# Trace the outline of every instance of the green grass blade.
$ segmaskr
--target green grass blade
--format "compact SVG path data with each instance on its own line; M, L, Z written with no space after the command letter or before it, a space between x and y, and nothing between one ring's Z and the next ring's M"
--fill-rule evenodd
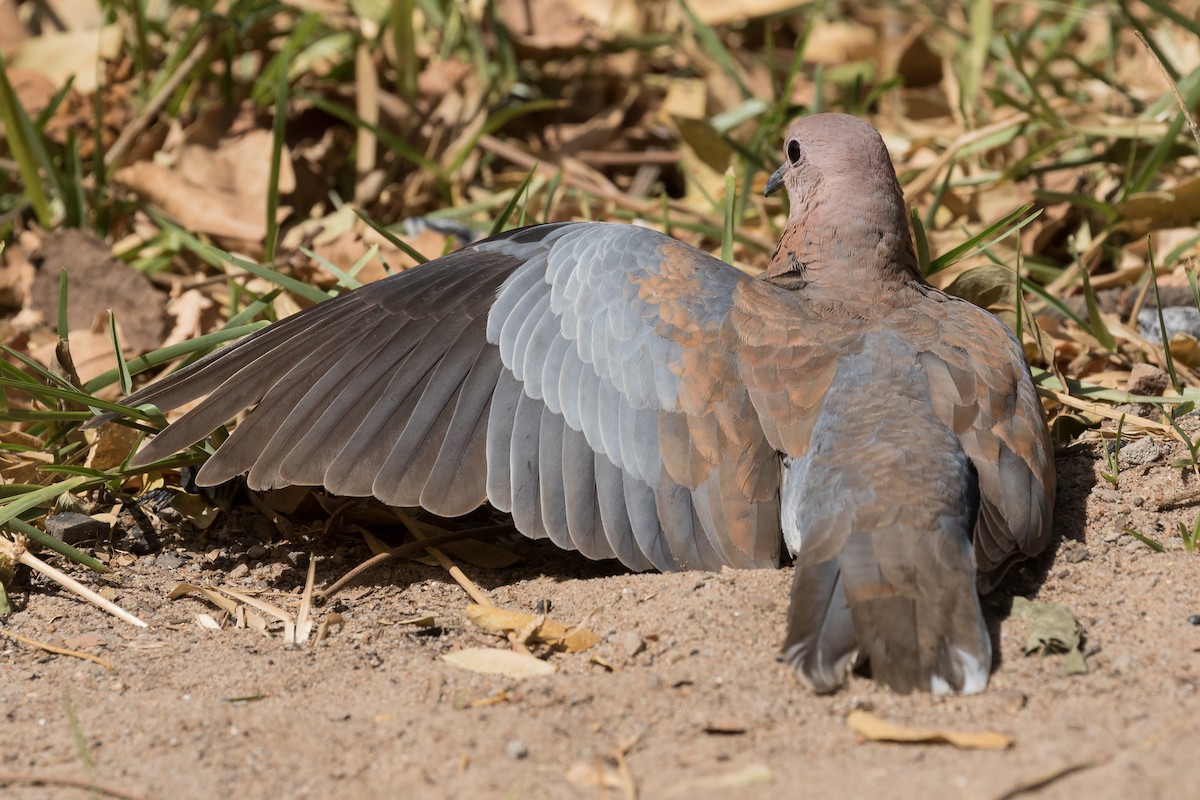
M129 395L132 391L132 380L120 341L114 314L110 309L108 313L110 338L113 346L116 361L120 387L123 395Z
M6 522L5 526L35 542L39 545L55 552L98 573L103 574L110 572L109 568L95 558L48 534L29 523L19 518L14 518Z
M364 285L350 273L344 271L322 256L302 246L300 251L317 263L334 276L339 286L351 291ZM361 269L362 265L377 252L377 248L372 246L356 266Z
M26 194L42 227L48 229L54 228L54 217L47 197L43 189L43 183L35 156L33 144L29 141L26 128L21 119L23 112L9 79L7 68L2 54L0 54L0 120L4 126L6 139L13 158L17 163Z
M1181 390L1181 385L1174 364L1162 309L1162 305L1157 277L1157 270L1151 238L1147 237L1148 261L1156 303L1156 310L1165 362L1172 386L1178 394Z
M690 25L703 50L710 56L735 83L744 99L750 99L754 96L743 80L735 60L716 31L693 12L688 3L683 0L679 0L680 5L688 19Z
M56 499L62 494L72 491L86 483L87 479L83 477L73 477L64 481L34 490L4 501L0 506L0 527L24 512Z
M270 324L263 321L232 326L182 342L171 345L131 359L127 362L126 367L131 376L171 362L187 356L203 354L220 344L245 336ZM114 368L84 383L84 389L89 392L95 392L120 379L119 369Z
M57 312L57 337L64 342L69 340L68 298L69 294L68 286L69 280L68 270L63 266L60 271Z
M40 385L32 385L0 377L0 388L17 390L50 405L48 398L54 400L62 400L80 405L118 413L145 421L153 421L151 416L137 409L100 399L78 390L69 390Z
M1126 528L1123 533L1139 541L1157 553L1164 553L1165 549L1163 545L1156 541L1142 534L1131 528Z
M928 240L925 228L922 222L920 214L916 207L911 207L910 212L916 253L918 260L918 267L922 275L928 275L930 267L930 258Z
M726 170L724 177L724 185L725 199L723 211L723 221L721 259L727 263L732 263L733 257L736 186L735 176L732 166Z
M503 231L521 198L533 179L539 166L535 164L526 175L521 183L514 192L502 211L496 218L491 228L490 235L495 235Z
M395 247L410 256L419 264L426 263L429 259L407 243L400 239L385 227L367 216L361 211L356 209L355 213L358 217Z
M1041 209L1022 219L1032 209L1032 204L1025 204L973 236L963 243L934 260L930 266L929 274L933 274L952 265L962 259L988 247L1031 222L1041 214ZM1018 225L1012 227L1019 220Z
M1096 298L1095 293L1091 285L1089 272L1077 254L1076 261L1078 265L1089 322L1088 329L1104 348L1111 352L1116 352L1116 342L1103 319Z

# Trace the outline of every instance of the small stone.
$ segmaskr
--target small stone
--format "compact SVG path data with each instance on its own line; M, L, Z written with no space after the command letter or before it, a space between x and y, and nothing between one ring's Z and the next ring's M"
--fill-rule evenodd
M1200 626L1200 614L1191 614L1187 619L1188 623L1194 625Z
M1200 310L1193 306L1165 306L1161 309L1163 318L1162 323L1168 338L1179 332L1187 333L1200 339ZM1140 331L1149 341L1157 342L1161 341L1162 332L1159 322L1157 309L1153 307L1143 307L1137 318Z
M529 756L529 749L523 742L517 739L512 739L505 743L505 752L508 757L513 760L522 760Z
M1132 443L1123 443L1120 452L1120 460L1128 465L1142 465L1154 462L1160 459L1163 454L1162 446L1151 437L1146 437Z
M1169 384L1169 377L1165 371L1151 364L1140 363L1133 366L1126 383L1125 390L1131 394L1147 396L1161 396Z
M231 581L236 581L240 580L248 575L250 570L248 565L244 562L240 562L227 573L227 579Z
M156 566L165 569L175 569L183 565L185 561L184 557L177 553L171 552L165 552L156 556Z
M260 559L266 555L268 551L266 547L260 544L249 547L246 554L250 559Z
M1090 554L1084 546L1077 544L1073 546L1065 548L1062 553L1063 560L1069 563L1077 564L1090 558Z
M612 642L615 648L627 658L632 658L645 650L646 646L644 641L640 635L634 631L624 631L617 634L612 638Z
M1093 496L1102 502L1115 503L1119 502L1121 498L1120 493L1115 490L1101 487L1097 487L1092 492Z
M86 515L75 512L63 512L47 517L45 521L45 532L68 544L76 544L87 541L94 541L108 538L110 526L106 523L94 519Z
M286 554L286 560L291 566L298 569L306 567L308 562L308 553L301 551L293 551Z

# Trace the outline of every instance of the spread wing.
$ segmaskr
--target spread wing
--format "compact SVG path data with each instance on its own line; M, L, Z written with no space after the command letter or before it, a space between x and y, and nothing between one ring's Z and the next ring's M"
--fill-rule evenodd
M737 354L747 347L732 319L734 293L753 280L727 264L663 235L634 226L578 223L538 226L507 233L304 310L129 396L127 404L152 403L165 411L204 396L205 400L157 436L135 459L141 465L186 448L249 407L253 409L198 473L200 482L212 485L246 472L252 489L321 484L338 494L376 497L394 506L421 506L444 516L463 514L487 500L512 514L520 532L599 558L616 556L633 569L771 565L777 562L780 540L778 505L780 465L738 372Z

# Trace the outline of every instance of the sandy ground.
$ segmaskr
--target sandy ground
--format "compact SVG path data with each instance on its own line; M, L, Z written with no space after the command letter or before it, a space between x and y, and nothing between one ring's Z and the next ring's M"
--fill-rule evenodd
M246 539L217 548L210 538L168 537L164 549L94 582L116 587L115 600L151 624L142 632L35 580L8 631L97 654L114 669L0 638L0 795L7 798L112 797L66 786L70 780L145 798L456 797L686 797L1169 798L1193 796L1200 779L1200 696L1200 628L1188 619L1200 612L1200 554L1184 552L1176 524L1194 520L1200 483L1192 473L1168 466L1171 447L1147 440L1124 448L1119 488L1099 479L1103 463L1088 445L1060 452L1057 540L1049 555L1018 571L986 603L1000 659L988 691L975 697L896 696L857 676L841 694L816 698L800 688L777 658L792 570L633 575L534 543L501 538L497 543L523 558L506 569L465 568L499 606L529 611L549 599L552 617L571 623L584 620L603 640L589 652L551 655L557 674L519 680L464 671L439 658L459 648L504 645L466 620L466 597L439 567L397 561L366 574L320 612L338 611L346 622L318 646L288 644L251 630L205 630L195 616L216 611L198 598L165 599L179 581L230 583L243 589L295 590L304 578L297 552L316 548L319 584L326 584L369 555L361 538L281 536L247 556ZM1085 629L1088 675L1065 676L1060 657L1024 656L1026 621L1007 615L1014 594L1069 605ZM984 751L859 741L845 721L853 709L867 709L892 722L967 731L994 730L1016 738L1008 751ZM1121 533L1127 525L1166 544L1162 554ZM432 629L402 622L421 613L435 615Z

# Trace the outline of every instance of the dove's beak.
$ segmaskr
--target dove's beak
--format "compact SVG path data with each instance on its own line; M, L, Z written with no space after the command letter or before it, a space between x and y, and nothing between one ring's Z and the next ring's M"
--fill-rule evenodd
M764 196L768 197L774 193L782 186L784 175L789 165L790 164L784 163L770 176L765 186Z

